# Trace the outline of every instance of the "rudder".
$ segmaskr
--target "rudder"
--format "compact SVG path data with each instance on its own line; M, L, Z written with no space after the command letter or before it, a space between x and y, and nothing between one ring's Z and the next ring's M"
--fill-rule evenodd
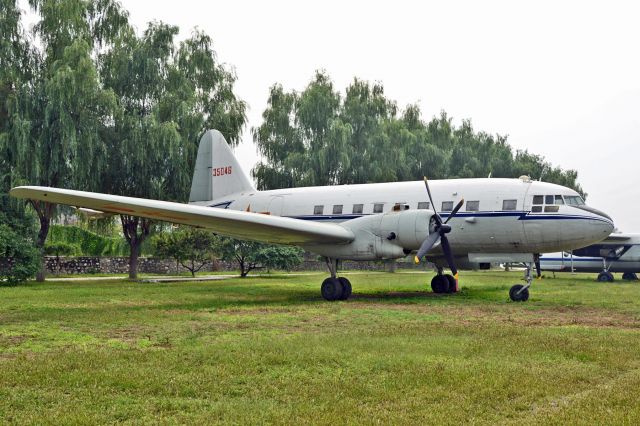
M199 145L190 194L189 202L209 201L218 199L230 194L256 190L242 170L230 147L219 130L208 130L201 138Z

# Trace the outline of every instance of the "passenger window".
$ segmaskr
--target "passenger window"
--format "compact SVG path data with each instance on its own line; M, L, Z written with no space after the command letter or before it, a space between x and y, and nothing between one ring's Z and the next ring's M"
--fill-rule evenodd
M334 205L333 208L333 214L342 214L343 206L344 205Z
M546 196L545 197L545 204L552 205L554 204L554 196L552 195L548 195Z
M363 204L354 204L353 207L352 213L355 214L362 214L363 212Z
M453 201L444 201L443 203L442 201L442 206L441 211L445 212L448 211L452 211L453 209Z
M559 206L555 205L550 205L552 206L545 206L545 212L558 212L559 210Z
M373 213L382 213L383 211L383 204L381 203L375 203L373 209Z
M558 205L564 205L564 201L562 196L560 195L556 195L555 198L555 204Z
M503 206L502 210L516 210L517 206L517 200L503 200Z
M537 212L542 212L542 206L538 205L539 206L532 206L532 210L530 211L534 212L539 213Z
M314 215L321 215L323 214L323 210L324 206L322 205L318 205L314 206Z
M533 200L533 204L535 205L539 205L543 204L543 196L541 195L534 195Z
M479 211L479 201L467 201L466 204L466 211Z
M420 209L429 209L430 205L430 203L428 202L419 202L417 208Z
M393 211L400 211L407 210L409 209L409 205L405 203L396 203L393 207Z

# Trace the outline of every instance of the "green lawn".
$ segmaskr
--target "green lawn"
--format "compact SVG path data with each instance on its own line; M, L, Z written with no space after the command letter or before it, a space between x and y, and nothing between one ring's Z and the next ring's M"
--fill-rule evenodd
M349 273L355 296L347 302L325 302L319 295L319 284L326 274L287 275L195 283L132 283L125 281L52 282L0 288L0 422L45 424L122 422L129 423L386 423L511 423L515 424L618 423L640 423L640 283L594 283L594 275L563 276L534 282L529 302L517 304L508 301L508 287L519 281L520 273L491 272L462 273L460 295L435 295L425 290L431 273Z

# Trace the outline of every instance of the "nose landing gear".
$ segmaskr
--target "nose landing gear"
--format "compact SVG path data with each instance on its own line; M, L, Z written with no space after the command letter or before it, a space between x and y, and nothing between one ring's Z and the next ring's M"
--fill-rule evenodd
M523 302L529 300L529 288L533 280L532 273L532 263L526 263L525 275L524 278L526 282L526 285L517 284L511 287L509 294L511 300L515 302Z

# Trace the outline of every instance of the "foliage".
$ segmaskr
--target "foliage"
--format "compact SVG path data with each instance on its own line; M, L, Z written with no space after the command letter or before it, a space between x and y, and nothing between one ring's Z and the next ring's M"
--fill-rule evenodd
M60 256L75 256L80 254L80 247L77 245L64 242L52 242L50 241L45 244L44 253L48 255L59 257Z
M246 277L249 272L255 269L264 268L268 268L288 270L302 262L302 250L298 248L285 246L264 244L252 241L240 240L228 237L219 236L216 245L216 250L219 256L224 260L238 263L241 277Z
M257 263L268 269L273 269L289 271L302 263L303 259L303 250L297 247L276 245L264 245L254 255Z
M154 236L152 241L156 256L164 257L166 258L171 257L191 272L192 276L208 263L212 261L215 255L215 251L216 237L209 231L203 230L192 227L184 227L176 231L161 233Z
M50 243L60 243L74 245L79 247L78 255L89 256L126 256L129 252L129 248L123 237L106 237L76 226L70 226L52 225L49 240ZM141 253L150 254L151 252L149 245L143 244Z
M0 224L0 283L15 284L22 282L35 275L40 266L40 256L38 250L34 248L33 242L16 233L7 224Z
M122 32L111 49L99 57L100 73L105 86L114 91L118 100L118 112L114 117L114 126L105 136L109 167L102 171L102 191L115 194L182 202L186 201L199 138L207 128L214 127L223 131L231 143L237 143L246 118L244 103L233 94L234 74L218 63L210 37L199 31L194 31L190 38L176 45L174 40L179 28L155 21L149 25L140 38L131 29ZM149 234L152 220L121 215L121 222L125 237L130 245L130 278L136 278L139 248Z
M577 172L554 167L541 157L522 150L514 153L505 136L474 131L470 120L465 120L457 127L445 112L427 122L422 121L420 108L416 105L409 105L399 114L395 101L387 99L380 83L373 84L356 79L346 88L343 100L335 89L329 77L323 72L317 72L314 78L302 92L286 92L278 83L270 89L267 108L263 113L263 124L252 129L254 140L264 160L251 171L260 189L269 189L300 186L416 180L425 175L434 179L484 177L516 177L525 174L570 187L583 192L577 181Z

